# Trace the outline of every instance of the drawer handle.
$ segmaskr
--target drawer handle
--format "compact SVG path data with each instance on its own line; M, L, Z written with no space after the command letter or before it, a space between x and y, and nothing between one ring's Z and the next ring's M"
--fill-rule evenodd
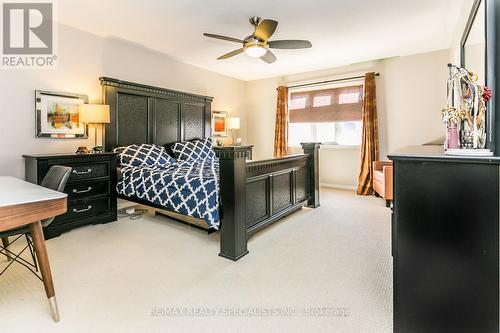
M88 168L87 171L81 171L73 170L72 173L78 175L83 175L88 174L92 172L92 169Z
M76 194L80 194L90 192L92 189L93 188L89 186L86 190L81 190L73 189L72 192Z
M79 209L74 208L73 211L75 213L80 213L88 211L92 209L92 206L90 205L89 204L87 208L78 210Z

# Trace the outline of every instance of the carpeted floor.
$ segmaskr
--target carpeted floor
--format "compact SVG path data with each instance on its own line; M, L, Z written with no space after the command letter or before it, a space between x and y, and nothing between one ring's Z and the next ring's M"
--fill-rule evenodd
M139 220L122 219L114 223L80 228L47 242L61 318L59 323L52 322L42 283L19 264L0 277L0 332L86 332L315 332L368 333L392 332L392 262L390 252L390 212L381 198L355 196L353 192L322 189L320 209L304 209L260 232L249 241L250 254L236 263L218 257L218 234L208 235L202 231L150 214ZM0 257L0 270L7 262Z

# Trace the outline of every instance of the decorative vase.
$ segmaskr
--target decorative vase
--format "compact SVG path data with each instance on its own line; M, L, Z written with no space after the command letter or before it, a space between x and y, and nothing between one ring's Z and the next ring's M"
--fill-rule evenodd
M448 149L457 149L460 147L459 136L459 129L456 123L449 122L447 126L447 141Z

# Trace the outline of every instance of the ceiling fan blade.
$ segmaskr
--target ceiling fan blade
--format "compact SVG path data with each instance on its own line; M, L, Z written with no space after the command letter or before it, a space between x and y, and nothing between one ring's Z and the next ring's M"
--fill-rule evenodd
M241 49L238 49L223 55L216 59L219 60L226 59L237 55L243 52L244 50L244 48L239 48Z
M273 20L266 19L262 21L261 21L257 27L256 28L254 35L254 37L262 41L266 41L272 36L276 29L278 24L278 22Z
M268 43L268 47L270 48L281 49L295 49L310 48L313 46L312 45L309 41L305 40L277 40L273 41L269 41Z
M268 52L261 57L260 58L267 63L270 64L276 61L277 59L275 55L269 50L266 51Z
M239 39L225 36L208 33L203 33L203 35L207 37L219 39L229 41L240 43L244 44L244 41Z

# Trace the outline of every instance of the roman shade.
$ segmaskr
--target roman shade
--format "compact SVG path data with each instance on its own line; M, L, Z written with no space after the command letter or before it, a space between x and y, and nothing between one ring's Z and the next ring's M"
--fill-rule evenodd
M290 94L289 119L289 123L319 123L345 121L358 121L362 119L363 99L363 85L356 85L354 86L342 87L311 91L293 92Z

